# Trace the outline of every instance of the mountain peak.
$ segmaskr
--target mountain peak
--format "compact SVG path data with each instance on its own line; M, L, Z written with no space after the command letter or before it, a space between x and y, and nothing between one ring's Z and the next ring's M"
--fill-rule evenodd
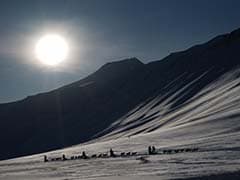
M131 58L130 58L118 61L111 62L107 63L100 68L97 72L98 73L115 72L113 73L120 72L125 72L129 71L143 67L144 67L144 63L143 63L138 59L135 57Z
M107 67L120 66L135 66L144 65L138 58L134 57L130 58L129 58L118 61L115 61L107 63L100 68L103 68Z

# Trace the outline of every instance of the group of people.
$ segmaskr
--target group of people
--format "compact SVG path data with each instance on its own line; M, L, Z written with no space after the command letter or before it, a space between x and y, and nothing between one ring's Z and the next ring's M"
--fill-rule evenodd
M86 153L84 150L81 155L77 156L71 156L70 159L66 158L66 155L64 154L63 153L62 157L52 158L48 158L45 154L44 157L44 162L55 161L63 161L67 160L82 159L86 159L90 158ZM95 154L91 156L92 158L101 157L99 158L103 157L117 157L117 153L116 155L114 151L112 148L109 150L109 156L107 155L108 153L100 154L98 156ZM148 149L148 153L151 154L156 154L156 150L155 146L149 146ZM137 152L132 152L127 153L120 153L122 154L118 156L124 156L137 155Z
M82 153L82 155L78 156L73 156L69 159L65 157L67 156L64 154L63 153L62 157L52 158L48 159L48 158L45 154L44 157L44 162L55 161L64 161L68 160L81 159L88 159L89 158L86 154L84 150Z
M48 158L47 155L44 155L44 162L55 161L63 161L67 160L82 159L87 159L91 157L87 156L86 152L84 150L81 155L77 156L71 156L70 159L66 158L66 155L64 154L63 153L62 157L52 158ZM116 155L113 150L112 147L109 152L110 157L116 157ZM101 154L97 157L106 157L102 154ZM91 156L93 158L98 156L96 154ZM107 154L106 155L107 157Z
M119 155L115 154L114 150L111 148L109 151L109 156L108 153L104 153L98 154L100 155L95 154L89 157L84 150L81 155L77 156L71 156L70 159L66 158L65 154L62 155L62 157L52 158L48 159L46 155L44 157L44 162L53 161L63 161L67 160L82 159L97 158L114 157L124 157L135 156L139 154L136 152L129 152L127 153L123 152ZM193 152L198 151L198 148L184 148L182 149L166 150L162 150L162 154L167 154L183 152ZM159 149L158 151L155 146L148 146L148 154L151 155L157 154L159 153Z

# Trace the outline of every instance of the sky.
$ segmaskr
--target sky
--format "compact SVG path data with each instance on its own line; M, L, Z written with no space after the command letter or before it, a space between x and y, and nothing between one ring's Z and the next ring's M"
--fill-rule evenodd
M161 59L172 52L183 50L197 44L205 42L217 35L227 33L240 27L240 0L181 0L72 0L0 0L0 103L4 103L19 100L31 95L49 91L81 79L95 71L105 63L131 57L137 57L144 63ZM69 54L66 60L62 63L55 67L48 67L40 63L36 58L34 51L35 46L38 41L44 34L55 33L59 34L65 38L69 46Z

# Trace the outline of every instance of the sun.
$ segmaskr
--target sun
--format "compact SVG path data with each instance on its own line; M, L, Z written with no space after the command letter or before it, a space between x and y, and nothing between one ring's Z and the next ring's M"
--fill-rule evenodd
M44 36L40 38L40 39L37 43L35 49L36 56L38 60L40 60L43 64L51 66L53 66L57 65L66 59L68 54L69 48L67 43L63 37L57 34L48 34Z

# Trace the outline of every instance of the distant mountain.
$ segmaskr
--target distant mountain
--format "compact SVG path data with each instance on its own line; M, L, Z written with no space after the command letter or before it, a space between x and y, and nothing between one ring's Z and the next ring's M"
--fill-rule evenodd
M143 125L152 121L152 119L161 117L158 113L164 109L164 103L167 99L168 110L166 113L171 112L188 101L203 89L218 79L224 74L238 68L240 64L240 29L227 34L219 36L204 44L195 46L185 51L174 53L159 61L143 64L137 58L133 58L111 63L107 63L94 73L87 77L79 81L50 92L44 93L29 97L20 101L4 104L0 104L0 140L1 144L0 153L0 159L5 159L25 155L47 151L85 142L97 137L104 136L124 135L124 132L129 135L133 135L142 132L153 132L165 124L161 122L149 127ZM155 105L150 108L154 109L154 114L143 113L146 106L151 102ZM135 129L134 133L127 133L129 129ZM141 109L142 113L136 114ZM167 115L162 112L161 116ZM134 118L131 117L135 114Z

